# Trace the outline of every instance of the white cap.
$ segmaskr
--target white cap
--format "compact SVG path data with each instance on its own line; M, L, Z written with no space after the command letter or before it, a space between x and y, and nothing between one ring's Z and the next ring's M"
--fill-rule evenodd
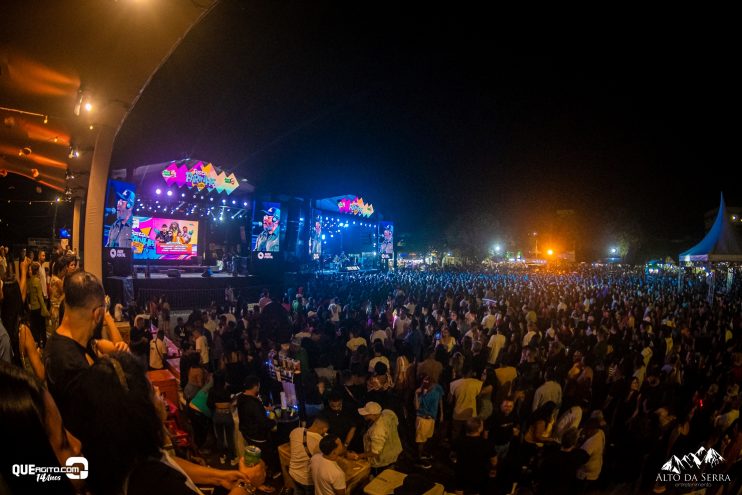
M382 411L381 405L375 402L367 402L364 408L359 408L358 413L363 416L380 414Z

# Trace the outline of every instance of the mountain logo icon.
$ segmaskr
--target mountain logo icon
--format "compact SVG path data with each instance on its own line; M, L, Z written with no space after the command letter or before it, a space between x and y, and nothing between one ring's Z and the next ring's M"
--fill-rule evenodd
M666 462L662 465L661 470L678 474L684 471L695 470L700 469L705 466L713 468L726 461L714 448L708 450L701 446L696 452L691 452L680 458L675 454Z

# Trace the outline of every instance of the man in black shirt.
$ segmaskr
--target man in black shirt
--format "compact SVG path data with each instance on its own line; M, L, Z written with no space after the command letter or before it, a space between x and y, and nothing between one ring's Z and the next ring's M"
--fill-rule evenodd
M466 426L466 434L458 439L454 445L457 461L455 469L456 485L465 495L490 493L487 488L491 470L497 463L496 456L492 447L482 435L483 429L483 424L480 418L474 418L467 421Z
M514 399L511 397L506 397L502 402L498 408L487 421L487 432L486 436L498 457L500 461L506 456L512 440L519 435L519 430L518 426L520 421L518 416L514 409Z
M278 466L278 453L271 433L277 422L267 416L273 410L272 406L265 407L259 397L260 381L256 375L249 375L244 382L244 390L237 400L237 406L239 422L239 428L247 445L257 446L263 453L262 457L273 472L277 472Z
M589 459L589 455L586 451L575 447L579 437L578 429L570 428L563 434L560 448L553 446L546 450L538 477L540 488L540 493L547 495L566 495L578 492L576 473L578 467L586 463Z
M128 351L128 346L123 342L113 342L99 338L106 318L105 295L101 284L97 277L84 271L78 271L66 277L63 285L66 310L61 324L54 335L49 339L45 353L45 361L46 377L50 392L58 406L66 427L77 437L83 426L76 420L81 416L76 409L78 405L76 398L81 376L89 369L98 354L106 354L116 351Z
M356 409L347 408L343 400L343 394L339 391L334 391L330 393L328 400L329 409L322 415L327 419L329 426L328 432L336 435L342 441L345 448L348 449L355 436L358 420Z

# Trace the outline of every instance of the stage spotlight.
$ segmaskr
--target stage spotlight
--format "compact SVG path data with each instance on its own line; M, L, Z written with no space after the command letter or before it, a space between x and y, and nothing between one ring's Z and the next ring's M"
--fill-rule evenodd
M247 202L243 202L243 206L246 207L248 206L248 203Z
M226 199L222 199L222 204L226 204Z
M160 188L157 188L155 191L156 194L159 195L160 195L162 191L161 190Z
M186 194L185 196L185 193L181 193L181 197L184 198L185 198Z
M213 202L214 200L213 196L212 198L211 196L210 201Z
M236 200L232 200L232 205L236 205Z
M84 108L86 112L91 112L93 108L93 107L92 103L88 101L84 104Z
M167 196L171 197L173 194L174 193L170 190L167 191Z

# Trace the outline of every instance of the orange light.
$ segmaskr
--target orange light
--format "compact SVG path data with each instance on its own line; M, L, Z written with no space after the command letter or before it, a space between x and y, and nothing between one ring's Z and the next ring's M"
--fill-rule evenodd
M550 256L551 256L555 253L554 252L552 249L548 249L547 251L547 255Z

